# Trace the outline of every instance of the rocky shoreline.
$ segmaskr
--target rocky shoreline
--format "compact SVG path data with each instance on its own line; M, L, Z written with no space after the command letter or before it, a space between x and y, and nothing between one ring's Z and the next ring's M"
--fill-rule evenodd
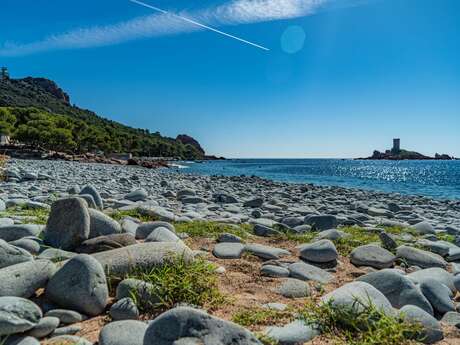
M372 344L408 344L411 339L426 343L457 344L460 340L460 274L460 200L442 200L354 189L274 182L255 177L198 176L167 169L147 169L137 166L90 164L65 161L11 160L5 170L6 181L0 183L0 338L10 345L63 344L138 345L179 345L332 344L347 340L347 333L357 339L374 336L379 327L369 323L366 331L326 323L325 313L346 308L348 315L370 314L396 327L405 327L400 338L386 339ZM194 288L182 289L180 281L189 283Z

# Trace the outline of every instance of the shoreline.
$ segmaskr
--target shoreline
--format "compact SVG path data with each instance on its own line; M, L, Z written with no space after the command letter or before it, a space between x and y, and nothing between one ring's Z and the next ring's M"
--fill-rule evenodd
M446 203L458 203L460 206L460 198L439 198L421 194L412 194L401 192L390 192L372 188L364 188L343 186L331 184L323 184L311 182L284 181L277 179L272 179L255 175L253 176L213 174L208 174L195 171L187 171L191 167L180 163L186 162L182 160L168 161L168 166L164 165L158 166L154 168L145 167L141 165L119 164L110 164L101 162L85 161L73 161L46 159L25 159L11 158L6 165L7 168L12 161L29 162L35 164L39 162L64 162L72 164L93 165L103 167L110 167L129 168L150 170L159 172L161 174L171 174L186 175L204 177L212 177L225 179L230 178L246 179L247 181L260 180L277 184L281 186L286 185L305 185L329 190L334 189L347 195L347 191L371 193L378 195L384 195L389 196L396 195L402 198L415 199L424 199ZM191 161L195 164L205 164L201 161L197 162Z
M70 187L90 184L95 185L113 195L129 192L137 188L145 189L148 194L156 196L161 206L184 213L189 209L205 210L204 218L219 218L224 212L224 218L231 218L236 214L234 221L239 222L253 217L242 205L252 199L261 198L269 202L268 213L274 214L293 207L292 216L302 216L306 212L298 209L303 207L316 213L333 214L344 217L350 217L365 213L372 222L396 220L407 225L420 221L428 220L435 226L453 225L460 228L460 200L437 199L426 196L418 196L363 189L334 186L325 186L303 183L279 182L259 177L239 176L215 176L183 171L187 169L147 169L138 167L92 163L85 164L63 161L10 160L7 165L7 172L12 182L1 183L19 192L34 185L39 189L35 194L40 194L40 187L54 189L56 193L65 194ZM215 196L221 193L232 200L227 209L215 211L206 209L215 204ZM196 197L183 204L176 199L176 193L183 188L194 190ZM390 211L392 203L401 205L397 211ZM358 225L363 222L355 219Z
M460 276L460 203L353 189L278 182L256 177L233 177L186 174L176 170L148 169L140 167L58 161L11 160L7 167L9 182L1 183L0 202L3 206L0 236L13 248L32 241L38 245L31 249L39 260L17 263L0 270L0 276L10 290L5 294L30 298L37 288L45 289L45 294L28 301L48 311L45 297L50 298L56 311L63 308L84 315L71 322L76 336L88 339L90 345L115 331L115 313L126 296L119 293L132 279L122 280L130 268L139 275L128 275L141 283L166 284L173 273L174 291L179 291L171 303L149 314L150 299L139 298L144 288L131 301L135 322L145 330L144 320L161 318L160 313L189 312L176 304L196 304L195 299L188 299L190 286L199 293L199 306L227 329L229 320L240 324L245 332L258 332L281 339L292 333L292 324L298 325L299 311L311 311L321 307L325 299L348 292L346 305L354 305L357 291L363 299L373 297L372 303L381 301L391 310L414 307L437 328L434 340L440 345L454 344L449 340L460 338L460 332L448 321L446 309L437 314L438 303L424 296L414 283L425 284L424 277L434 277L449 288L441 289L443 299L454 307ZM83 277L93 273L105 293L94 296L92 287L79 287L81 294L67 294L75 284L74 273L67 268L75 264L99 269L78 271ZM46 259L68 262L50 271L47 283L24 290L22 286L36 282L32 278L44 270L29 270L29 265L55 265ZM253 317L263 311L268 302L286 309L281 320L263 316L259 321ZM295 337L301 335L304 342L315 339L322 345L332 334L319 334L295 327ZM212 306L205 303L208 289L223 303ZM168 274L162 280L151 274L153 269ZM127 332L120 344L132 343L129 338L136 335ZM117 290L109 291L114 277L119 278ZM184 259L186 253L188 262L171 261L171 255ZM86 302L97 297L97 311ZM229 303L222 302L218 297L236 297ZM70 297L70 302L60 299L61 294ZM413 307L415 293L420 303ZM51 339L41 344L57 344ZM54 328L58 334L67 328L58 328ZM216 327L210 326L205 330L213 331ZM324 321L318 311L319 323ZM170 296L168 288L163 296ZM401 289L400 297L393 297ZM402 325L395 318L394 325ZM150 273L142 273L146 267Z

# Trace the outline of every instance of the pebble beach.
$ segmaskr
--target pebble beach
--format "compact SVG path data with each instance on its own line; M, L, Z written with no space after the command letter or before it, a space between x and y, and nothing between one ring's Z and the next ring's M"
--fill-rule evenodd
M0 183L0 334L8 344L86 344L115 345L176 345L335 344L323 325L304 309L309 303L350 308L355 312L357 299L391 317L401 317L420 328L413 340L421 343L460 344L460 254L460 201L313 184L277 182L253 176L209 176L184 173L184 169L149 169L131 166L36 160L10 160L4 170L5 180ZM139 304L139 299L154 300L155 283L132 273L164 266L172 254L188 263L201 260L212 265L217 289L221 295L234 297L219 306L204 303L200 306L181 299L155 313ZM251 323L241 314L266 316Z

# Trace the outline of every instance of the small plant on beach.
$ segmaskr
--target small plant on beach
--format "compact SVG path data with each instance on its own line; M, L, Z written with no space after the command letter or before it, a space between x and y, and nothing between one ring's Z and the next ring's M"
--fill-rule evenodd
M294 320L296 312L293 308L288 308L284 310L280 310L257 307L253 308L246 308L235 313L232 317L232 321L240 325L245 327L262 326L266 326L270 325L275 324L287 323Z
M255 333L256 336L260 342L264 345L278 345L279 343L278 341L264 334L260 333Z
M142 213L137 209L131 209L133 210L121 211L117 210L110 214L110 216L114 219L118 221L126 217L130 217L135 218L143 222L155 221L159 219L156 218Z
M230 233L238 236L244 239L248 237L251 231L251 225L245 224L236 225L219 223L215 222L207 221L191 221L193 222L176 223L174 224L177 232L180 233L186 233L192 237L212 237L214 238L221 234L226 233Z
M189 262L182 257L180 257L165 262L161 265L145 270L133 272L126 277L138 279L153 285L152 291L147 292L152 296L156 296L155 300L147 300L142 298L134 292L132 297L143 314L154 315L160 312L171 308L180 303L212 309L222 304L225 300L218 287L218 277L215 271L215 266L204 260L199 258Z
M36 224L46 224L49 216L49 209L37 208L37 209L24 206L15 206L17 207L8 208L6 211L0 212L0 216L3 217L19 216L23 218L23 221L28 222L32 222Z
M331 300L327 303L316 304L312 301L307 304L301 313L301 318L307 323L315 326L322 334L331 338L334 344L346 345L403 345L418 344L414 339L420 338L422 327L417 324L405 321L402 315L391 316L386 314L371 303L363 303L357 300L355 302L361 305L358 306L335 306Z

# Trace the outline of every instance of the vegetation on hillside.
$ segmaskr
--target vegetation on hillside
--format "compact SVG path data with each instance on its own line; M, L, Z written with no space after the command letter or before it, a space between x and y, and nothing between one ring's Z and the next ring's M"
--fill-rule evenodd
M181 142L173 139L162 137L159 133L151 134L146 130L130 128L109 120L105 120L93 123L67 115L53 114L37 108L0 107L0 132L11 136L13 140L39 148L78 154L83 153L101 151L105 153L130 152L137 156L180 157L186 159L203 159L203 154L191 145L185 145Z
M107 153L130 152L137 156L178 157L185 159L204 159L204 154L200 146L163 136L159 133L151 133L146 129L137 129L103 118L88 110L81 109L69 103L69 97L52 81L41 78L26 78L15 80L0 81L0 133L9 135L22 143L45 149L61 151L76 154L101 151Z

